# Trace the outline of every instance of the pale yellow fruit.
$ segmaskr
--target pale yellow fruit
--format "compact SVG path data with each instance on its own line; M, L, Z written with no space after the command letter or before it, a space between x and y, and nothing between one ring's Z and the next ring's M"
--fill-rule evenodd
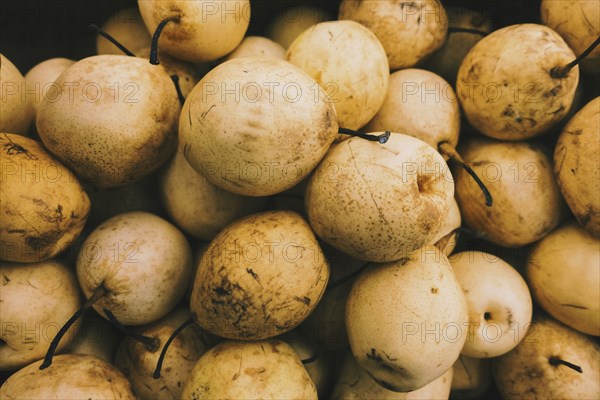
M115 365L130 381L134 392L142 399L155 400L179 399L192 369L201 355L210 347L204 342L203 333L196 324L187 327L177 335L169 347L162 365L161 375L157 380L153 376L162 348L173 333L181 324L191 317L188 309L178 308L164 318L151 324L138 328L136 332L147 337L156 338L159 342L158 349L149 350L140 342L127 338L123 338L120 343L115 358Z
M541 0L541 19L544 24L557 31L564 39L578 56L591 45L600 35L600 4L595 0ZM600 73L600 48L596 47L580 64L583 71L591 75Z
M0 295L1 312L0 317L1 326L0 335L0 371L16 370L43 358L56 334L81 304L80 292L75 275L71 269L63 262L52 260L39 263L24 264L10 263L0 263L0 274L2 279ZM72 326L59 344L57 350L62 352L73 339L79 327L78 323Z
M0 138L0 163L2 171L0 190L0 259L18 262L35 262L50 259L70 246L77 238L83 229L90 209L90 200L74 174L48 153L41 143L19 135L1 133Z
M284 333L298 326L315 308L322 296L329 278L329 268L318 243L307 222L296 213L289 211L272 211L248 216L228 226L215 237L202 257L195 280L190 306L195 320L209 332L229 339L256 340L271 337Z
M361 23L374 32L384 46L389 62L389 66L393 70L415 66L440 47L446 39L448 23L448 19L444 8L439 0L420 0L416 1L400 0L391 1L369 0L364 1L344 0L340 3L339 20L351 20Z
M142 48L149 46L151 41L151 36L146 27L137 7L130 7L118 11L114 14L102 25L101 29L114 38L126 48L133 53ZM97 34L96 43L96 53L99 55L106 54L123 55L124 53L116 46L103 36Z
M237 48L225 58L225 61L235 58L256 56L261 57L265 57L281 59L285 59L285 48L280 44L270 39L259 36L246 36Z
M387 91L389 78L389 67L383 46L374 34L362 25L352 21L333 21L320 23L306 30L291 44L286 53L286 59L304 71L319 83L321 90L327 93L336 110L338 122L341 127L355 130L365 125L378 111L384 102ZM360 60L360 62L349 62L349 60Z
M378 384L390 390L404 392L419 389L438 378L451 368L458 357L467 338L466 329L468 321L467 306L464 294L454 275L448 259L435 246L427 245L406 258L390 263L372 265L361 274L354 283L346 305L346 325L352 353L358 362Z
M317 392L314 385L293 348L285 342L274 340L269 341L245 342L228 341L219 344L208 351L198 360L183 390L182 399L285 399L317 400Z
M219 2L208 0L185 1L179 0L138 0L138 6L148 31L154 33L159 23L167 18L178 16L178 20L169 22L162 32L158 45L161 50L179 59L196 63L215 60L229 53L237 47L244 37L250 21L250 0L234 0Z
M553 399L577 399L586 400L600 398L600 345L590 337L573 330L550 318L540 316L535 319L530 326L528 336L514 349L505 355L494 359L492 367L496 383L502 398L507 400L520 399L531 397ZM576 371L567 366L557 363L558 359L577 365L582 369L582 373Z
M554 153L554 170L559 187L567 204L581 225L596 238L600 238L600 176L600 97L596 97L575 114L564 128L557 142Z
M506 140L523 140L542 134L562 120L571 107L579 78L579 70L576 66L564 78L552 78L551 71L556 67L561 67L572 61L576 56L558 33L543 25L533 24L519 24L505 27L493 32L479 41L469 52L464 59L458 71L456 91L462 108L467 119L473 127L483 134L494 138Z
M515 347L524 338L532 319L532 301L528 286L522 277L512 266L501 259L491 254L477 251L463 251L455 254L449 258L455 276L463 290L467 303L469 319L468 336L461 354L471 357L487 358L496 357L506 353Z
M344 360L340 374L334 386L331 400L360 400L368 398L382 400L421 400L425 399L436 400L447 400L449 397L453 373L452 368L449 368L443 375L419 389L409 392L396 392L385 388L380 385L365 371L360 367L352 355L350 354Z
M296 38L308 28L318 23L332 19L329 14L323 9L306 6L294 7L284 9L281 13L276 16L267 28L267 36L274 41L281 44L286 50Z
M532 250L527 263L526 272L533 296L539 305L552 316L572 328L589 335L600 336L600 241L590 235L577 224L572 222L558 228L539 241Z
M328 97L316 82L295 66L283 60L257 57L247 57L230 60L217 66L204 77L186 99L181 115L179 127L179 139L186 159L197 172L204 176L213 184L233 193L251 196L265 196L281 192L294 186L307 176L318 164L337 135L338 127L335 109Z
M0 132L13 133L23 135L27 135L33 118L34 113L31 94L26 93L26 80L14 64L0 53Z
M67 58L52 58L38 64L28 71L25 77L28 92L34 92L32 101L34 120L38 109L45 95L51 88L56 79L68 68L75 63L75 61Z
M486 206L480 189L471 176L458 167L455 174L456 197L464 223L482 237L487 240L505 247L519 247L541 239L561 222L565 215L566 208L552 170L552 161L538 142L506 142L481 137L472 139L460 145L458 149L464 160L472 168L489 190L493 199L493 204L490 208Z
M442 156L431 146L419 139L398 133L392 133L386 144L355 138L343 141L330 150L312 176L306 192L306 207L311 226L322 239L331 245L360 260L382 262L397 260L427 243L436 236L449 210L454 191L453 178Z
M449 82L453 84L456 80L459 67L466 55L473 46L484 37L484 34L490 32L492 28L489 13L459 6L448 5L446 8L449 32L445 41L442 46L431 55L420 67L431 71L439 75ZM483 35L475 32L470 32L450 31L453 28L473 29L484 33Z
M75 354L65 354L54 357L52 365L44 370L39 369L41 362L31 364L10 376L0 389L0 397L7 400L28 399L63 400L96 399L133 400L137 399L131 389L130 384L120 371L112 365L92 356Z
M322 352L320 346L304 337L298 330L293 330L277 338L292 346L292 347L297 354L316 388L320 398L324 398L328 392L331 380L335 372L333 367L336 360L329 354Z
M165 209L171 218L181 229L197 238L205 240L211 240L226 226L242 217L263 210L266 202L264 198L259 198L243 196L226 191L210 183L206 178L199 174L189 165L184 156L180 145L174 157L162 171L159 178L159 190L161 199Z
M385 101L376 115L364 128L367 132L387 131L398 132L418 138L426 142L436 149L443 142L447 143L454 147L458 144L458 140L460 128L460 115L458 101L452 87L441 77L431 72L421 69L410 68L401 70L391 74Z
M177 139L177 124L180 108L175 88L170 78L162 67L152 65L146 60L134 57L114 55L101 55L86 58L69 67L58 79L53 87L46 95L39 109L36 124L40 137L48 149L82 178L98 186L111 187L137 181L153 172L175 151Z
M93 231L82 245L77 258L77 273L80 285L87 299L96 289L104 287L105 295L94 304L94 309L103 316L105 308L111 311L119 321L125 325L139 325L152 322L166 315L174 308L185 293L185 289L192 272L192 257L187 239L175 226L155 215L144 212L131 212L118 215L104 222Z

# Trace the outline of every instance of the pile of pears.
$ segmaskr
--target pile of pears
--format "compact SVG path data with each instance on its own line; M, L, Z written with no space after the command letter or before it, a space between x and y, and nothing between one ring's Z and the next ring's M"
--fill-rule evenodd
M120 10L98 30L96 55L77 60L56 57L39 63L24 75L5 55L1 55L0 172L0 366L2 399L292 399L600 398L600 112L598 46L600 4L583 0L540 1L539 20L505 26L480 10L434 1L338 1L337 16L303 1L273 16L264 36L248 35L255 14L267 11L248 0L212 1L139 0L137 7Z

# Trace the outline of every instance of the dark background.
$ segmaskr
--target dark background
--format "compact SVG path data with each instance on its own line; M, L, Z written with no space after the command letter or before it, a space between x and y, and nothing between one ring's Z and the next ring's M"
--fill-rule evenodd
M0 19L0 51L20 69L23 74L36 64L47 59L55 57L64 57L78 60L95 54L95 33L88 29L88 25L92 23L100 25L116 11L125 7L138 5L136 0L2 0ZM442 0L443 5L462 4L490 13L495 28L522 22L539 22L540 0L494 0L490 1L470 0ZM251 0L252 13L249 34L264 34L265 28L278 12L287 7L303 4L317 6L328 10L334 19L337 15L340 0Z

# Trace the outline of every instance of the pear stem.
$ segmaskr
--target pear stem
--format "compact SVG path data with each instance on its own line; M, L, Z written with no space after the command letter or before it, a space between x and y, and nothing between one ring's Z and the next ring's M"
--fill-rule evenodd
M160 378L160 374L165 357L168 349L175 337L182 331L187 327L195 322L193 318L189 318L189 319L183 322L179 327L175 329L171 336L168 339L163 347L160 355L158 360L156 368L153 374L153 378L156 379Z
M152 65L159 65L160 63L158 57L158 42L161 34L163 30L168 23L173 21L177 23L180 19L179 14L174 16L168 17L161 21L158 25L153 35L151 43L150 59L149 60Z
M42 370L48 367L52 364L52 360L61 339L75 322L90 308L107 293L106 289L101 285L92 292L91 297L87 299L84 303L71 317L61 328L54 338L49 347L43 362L38 369Z
M486 206L491 207L493 203L493 200L491 194L485 185L473 170L469 167L458 153L454 147L447 142L442 142L438 145L438 149L442 155L447 156L455 163L462 167L469 175L471 175L485 196Z
M309 358L301 360L302 364L305 365L309 364L318 360L319 355L319 351L317 350L314 354L309 357Z
M449 27L448 29L448 33L469 33L476 34L482 36L487 36L488 32L483 31L475 29L468 28L454 27Z
M357 131L345 128L340 127L337 133L344 134L354 136L371 141L375 141L384 144L387 142L391 134L389 130L380 135L374 135L362 133Z
M178 98L180 102L180 103L183 107L185 101L185 97L183 95L179 82L179 76L175 74L170 76L173 82L177 92Z
M117 47L124 53L128 56L135 56L135 54L133 53L109 34L104 31L96 25L95 24L91 24L90 23L89 28L94 31L108 40Z
M131 337L145 346L147 350L152 352L157 350L160 344L158 338L149 337L139 334L124 326L115 316L109 309L104 308L103 311L109 320L118 330L126 335Z
M600 43L600 35L589 47L571 62L563 66L557 66L551 69L550 72L551 78L558 79L566 77L572 68L573 68L577 65L595 49Z
M549 362L552 366L556 366L563 365L568 367L576 371L576 372L583 373L583 371L581 367L577 365L561 359L561 358L554 356L549 358Z

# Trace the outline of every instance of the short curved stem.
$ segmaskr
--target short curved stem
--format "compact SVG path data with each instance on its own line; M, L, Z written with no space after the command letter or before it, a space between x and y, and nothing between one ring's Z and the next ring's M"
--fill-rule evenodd
M556 357L550 357L549 359L549 363L553 366L557 366L561 365L566 366L570 368L579 373L583 373L583 369L578 365L569 362L561 359L562 358Z
M50 345L43 362L38 369L42 370L50 366L54 355L62 338L76 321L90 308L107 293L106 289L102 286L96 288L92 294L61 328L56 335Z
M170 22L176 22L180 20L180 16L176 15L176 16L167 17L159 23L153 35L151 43L150 57L149 62L154 65L159 65L158 52L158 42L161 34L166 25Z
M104 308L103 311L111 323L120 331L124 334L131 337L145 346L147 350L153 352L157 350L160 344L157 338L150 337L139 334L124 326L115 316L109 309Z
M446 156L465 170L475 181L480 188L484 195L486 203L485 202L486 206L491 207L493 203L493 200L491 194L485 185L477 175L465 162L460 155L453 146L446 142L442 142L438 145L438 149L441 154Z
M170 76L173 82L176 89L176 90L180 104L183 106L185 101L185 97L183 95L179 82L179 76L175 74Z
M172 334L168 339L163 347L160 355L158 360L156 368L153 374L153 378L156 379L160 378L160 374L165 357L168 349L175 337L179 335L181 331L182 331L186 328L194 323L196 321L192 318L190 318L183 322Z
M596 48L600 43L600 35L589 47L571 62L563 66L558 66L551 69L550 72L551 77L555 79L560 79L566 77L572 68L576 66Z
M366 140L380 142L378 143L384 144L388 141L391 134L391 131L386 131L382 134L378 135L374 135L362 133L354 130L340 127L337 133L345 134L361 138Z

